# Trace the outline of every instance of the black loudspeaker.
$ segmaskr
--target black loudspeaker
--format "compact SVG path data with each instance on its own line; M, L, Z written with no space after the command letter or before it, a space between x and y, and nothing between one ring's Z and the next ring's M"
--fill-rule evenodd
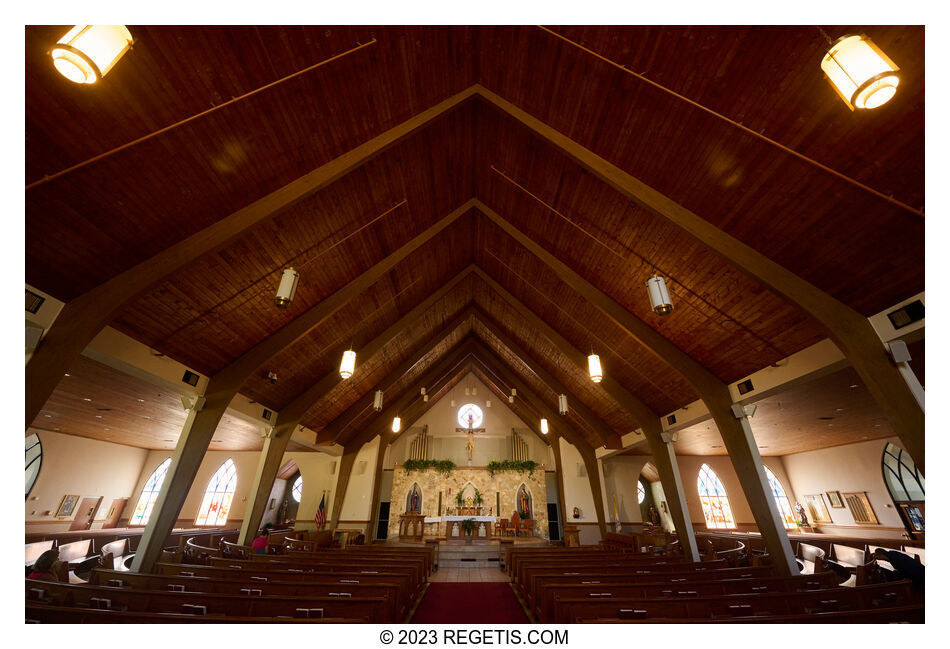
M385 540L388 536L388 527L390 506L390 502L381 502L380 505L378 522L375 540Z
M556 503L548 503L547 506L549 533L549 539L552 541L560 541L561 539L558 506Z

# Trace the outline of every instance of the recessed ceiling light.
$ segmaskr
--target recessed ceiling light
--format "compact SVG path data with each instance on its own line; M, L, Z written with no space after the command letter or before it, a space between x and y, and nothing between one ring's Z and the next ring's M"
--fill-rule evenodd
M83 398L83 400L87 402L91 402L93 400L90 398Z
M106 431L110 431L112 429L107 427L103 429Z
M849 387L852 389L859 387L858 384L851 384Z
M69 373L65 373L64 376L66 377L70 377L71 375Z
M49 418L50 418L53 416L49 414L44 414L44 417Z
M144 399L137 399L138 402L143 403L144 403Z
M101 419L102 417L101 415L97 415L94 417Z
M143 418L147 419L151 419L151 417L150 416L146 416Z
M838 412L842 412L845 410L842 408L836 408L836 411Z

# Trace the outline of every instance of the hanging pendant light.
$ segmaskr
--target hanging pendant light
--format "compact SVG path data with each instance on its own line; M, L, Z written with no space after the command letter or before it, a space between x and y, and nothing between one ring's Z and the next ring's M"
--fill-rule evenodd
M588 356L590 378L595 383L600 383L603 377L603 374L599 356L593 353Z
M548 422L546 418L542 418L540 421L540 430L542 434L548 434Z
M646 281L652 308L656 314L663 316L667 315L672 312L673 308L664 278L655 274Z
M383 402L384 394L382 390L377 390L375 393L374 400L373 409L377 412L381 411L383 406Z
M393 420L392 427L392 431L397 434L400 430L401 426L401 420L399 416L395 416Z
M450 407L455 407L456 403L454 399L451 399L450 402Z
M466 386L465 391L466 396L470 395L470 388Z
M350 350L345 351L343 355L340 367L340 376L345 380L351 377L355 369L356 353L351 348Z
M513 404L515 400L514 395L509 395L508 398L508 402L511 404Z
M567 396L564 394L560 394L558 397L558 402L559 414L564 415L568 414L568 405Z
M299 278L299 273L292 268L286 268L283 272L274 300L275 304L278 308L285 308L289 307L294 298Z
M846 35L831 44L821 63L821 68L839 96L846 102L851 110L877 108L893 98L899 83L898 68L868 37L863 35Z
M429 399L428 395L423 394L423 402L426 403L427 403Z
M490 400L486 400L486 409L491 408L491 402Z
M120 58L131 48L133 40L129 30L123 25L76 25L63 36L49 52L58 72L71 81L77 83L92 84L106 75Z

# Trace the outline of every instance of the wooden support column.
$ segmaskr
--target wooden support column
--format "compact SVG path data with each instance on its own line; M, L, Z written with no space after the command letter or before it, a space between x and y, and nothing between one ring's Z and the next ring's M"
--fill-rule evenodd
M866 317L720 229L666 196L481 85L476 85L479 96L509 115L629 199L682 230L733 265L806 313L842 351L866 385L880 408L887 415L906 449L923 475L924 469L924 411L910 388L887 354L884 345Z
M250 492L250 501L246 509L237 543L243 545L249 545L256 535L278 472L283 462L283 458L287 445L300 420L288 420L284 423L279 422L265 439Z
M369 520L365 534L366 542L370 545L375 539L375 532L378 525L378 509L380 502L380 489L383 471L383 463L386 452L391 443L392 437L391 428L389 434L384 432L380 437L379 447L377 454L375 471L372 490L372 498L369 516Z
M340 461L340 468L332 508L332 515L326 527L329 530L335 530L338 523L340 514L355 460L364 443L355 442L345 446L343 454Z
M26 398L25 425L29 427L65 373L82 351L125 305L155 285L203 255L219 250L258 225L339 179L425 126L433 120L465 103L475 94L476 87L472 86L414 116L280 188L179 242L67 303L26 366Z
M653 412L649 407L608 375L599 384L617 403L634 417L640 425L657 463L657 467L670 509L670 514L681 537L681 544L687 557L694 561L700 560L693 530L675 458L671 456L671 449L666 448L661 438L662 428L658 414ZM586 355L575 347L513 295L479 268L474 271L495 292L523 317L528 324L545 335L554 345L584 373L588 372ZM670 461L665 460L670 455Z
M599 528L602 540L606 539L607 531L604 504L604 492L596 457L593 449L586 445L580 444L576 447L582 458L587 473L595 508Z
M559 501L561 534L562 542L564 537L563 532L564 526L567 522L567 506L564 489L563 472L564 471L561 457L560 440L560 436L558 435L552 440L551 447L554 454L557 489Z

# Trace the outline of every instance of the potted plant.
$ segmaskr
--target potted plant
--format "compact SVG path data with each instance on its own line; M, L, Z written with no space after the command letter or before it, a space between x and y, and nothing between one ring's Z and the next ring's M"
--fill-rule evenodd
M476 520L468 518L460 521L460 525L461 529L465 536L465 543L471 543L472 541L474 531L477 526Z
M473 505L476 507L481 507L483 503L483 497L479 490L475 489L473 500Z
M464 505L464 499L461 491L458 491L455 499L457 507L457 513L461 516L461 511Z

